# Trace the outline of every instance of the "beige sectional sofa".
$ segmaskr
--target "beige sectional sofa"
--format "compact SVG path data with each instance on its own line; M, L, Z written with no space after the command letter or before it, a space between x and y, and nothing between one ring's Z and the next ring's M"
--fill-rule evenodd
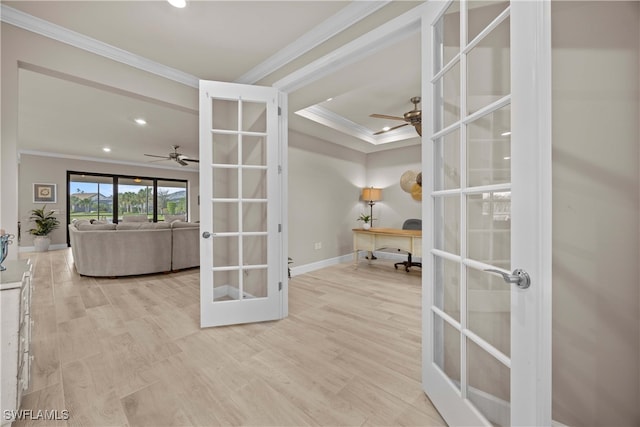
M109 277L135 275L172 271L199 266L199 224L178 221L153 223L145 222L124 222L117 224L92 224L85 220L79 220L69 225L70 242L76 269L80 275Z

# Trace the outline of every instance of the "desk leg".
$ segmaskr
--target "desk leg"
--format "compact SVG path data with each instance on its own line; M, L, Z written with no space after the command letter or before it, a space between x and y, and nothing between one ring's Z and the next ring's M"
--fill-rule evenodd
M354 249L354 257L353 255L354 261L354 266L357 270L358 266L358 252L360 252L356 249L355 251Z

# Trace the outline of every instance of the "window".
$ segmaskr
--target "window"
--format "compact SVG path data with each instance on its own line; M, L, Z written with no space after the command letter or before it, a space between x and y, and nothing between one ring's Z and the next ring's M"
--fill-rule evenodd
M153 222L155 209L154 196L154 180L150 179L130 178L118 178L118 222L122 221L124 216L131 215L146 215L149 221Z
M187 211L187 189L186 182L181 182L162 180L157 180L157 199L158 209L157 220L163 220L165 215L184 215L186 219Z
M68 223L75 219L97 220L112 223L120 222L127 215L146 215L150 222L163 221L165 215L182 215L188 219L188 208L187 181L150 177L139 177L68 171L67 176L67 189Z
M111 177L82 175L75 175L69 182L69 206L70 220L77 219L99 220L101 221L112 222L113 216L113 180Z

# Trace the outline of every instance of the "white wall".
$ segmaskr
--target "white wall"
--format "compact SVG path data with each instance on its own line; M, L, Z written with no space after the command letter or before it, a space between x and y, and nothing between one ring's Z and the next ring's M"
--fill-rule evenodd
M383 200L374 205L374 217L378 220L374 223L374 227L395 228L402 228L403 221L410 218L421 218L421 202L413 199L410 194L402 190L400 186L400 177L408 170L421 171L421 145L415 145L407 147L367 154L366 165L366 186L372 186L383 189ZM364 211L368 212L370 208L366 205Z
M563 2L552 2L553 84L553 418L561 423L578 426L640 426L640 299L639 282L640 152L639 106L640 2Z
M366 172L365 168L366 158L365 154L294 132L290 132L288 156L289 200L289 255L294 261L294 267L337 257L351 252L353 246L351 229L358 226L356 219L360 211L359 194L360 190L365 184ZM322 247L315 250L315 243L320 243Z
M43 204L33 204L32 183L50 183L57 184L57 203L46 205L47 210L54 209L61 211L58 217L62 225L50 235L52 245L66 244L66 187L67 171L88 172L174 179L188 179L189 216L192 221L199 221L199 208L198 204L199 184L197 171L174 170L168 169L73 159L27 154L21 154L20 159L18 185L18 213L22 231L20 247L33 247L33 238L27 231L34 225L28 220L31 209L43 207Z
M421 218L421 205L401 189L399 183L400 177L407 169L420 170L420 146L392 149L370 154L366 154L292 131L289 136L289 256L293 258L293 268L334 259L352 253L353 247L352 229L361 227L361 223L356 220L359 214L370 210L369 205L360 200L361 188L368 186L383 188L383 200L374 206L375 227L400 228L406 218ZM321 243L321 248L315 250L315 243Z

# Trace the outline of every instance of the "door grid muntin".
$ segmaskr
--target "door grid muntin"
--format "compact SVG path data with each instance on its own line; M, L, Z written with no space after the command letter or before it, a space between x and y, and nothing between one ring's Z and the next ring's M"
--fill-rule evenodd
M269 267L267 245L246 244L248 239L268 238L268 171L266 119L259 111L255 122L245 119L245 101L240 97L236 99L223 99L211 97L213 117L216 117L215 104L218 101L222 103L223 112L231 116L231 127L237 126L237 129L227 129L223 120L213 120L214 125L220 126L211 129L212 141L212 188L211 211L224 217L220 222L224 231L216 231L216 217L212 218L214 225L212 236L213 252L213 303L222 303L268 297L268 271ZM250 208L256 205L264 205L253 225L247 224L247 212L256 212ZM253 112L260 109L266 113L267 107L266 102L246 101ZM257 247L261 248L259 256L249 256L251 249ZM256 123L260 131L247 130L247 126L252 126ZM234 102L237 106L237 116L232 115ZM216 143L226 145L216 151ZM249 186L254 186L253 191L246 191ZM245 150L245 145L249 146L252 150ZM224 215L225 208L231 214ZM257 150L258 154L246 153ZM247 179L252 175L254 179Z

